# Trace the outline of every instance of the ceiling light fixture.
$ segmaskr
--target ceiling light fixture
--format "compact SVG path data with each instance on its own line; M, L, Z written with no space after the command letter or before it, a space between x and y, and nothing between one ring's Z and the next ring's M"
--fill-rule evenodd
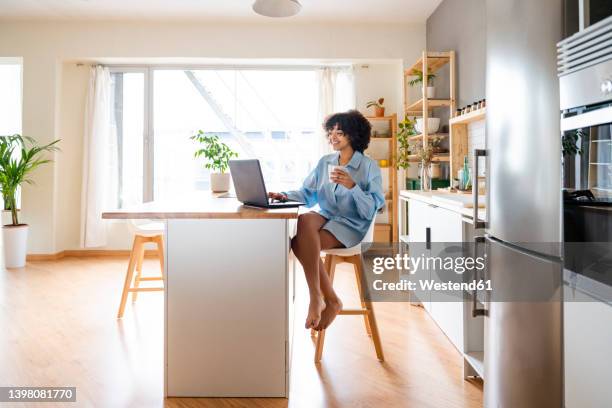
M288 17L293 16L299 13L302 7L298 0L256 0L253 4L252 9L258 14L268 17Z

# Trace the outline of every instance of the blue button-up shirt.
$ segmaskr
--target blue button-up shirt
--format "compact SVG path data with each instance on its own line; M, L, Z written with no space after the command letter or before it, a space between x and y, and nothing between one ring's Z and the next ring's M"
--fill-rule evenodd
M339 152L333 153L322 157L316 167L308 176L299 190L284 192L290 199L305 202L307 207L312 207L318 204L320 209L318 213L328 220L323 227L329 231L348 248L361 242L378 210L385 206L385 201L382 186L381 170L375 161L355 150L351 159L345 167L355 183L354 188L348 189L341 185L330 182L328 172L328 164L339 165Z

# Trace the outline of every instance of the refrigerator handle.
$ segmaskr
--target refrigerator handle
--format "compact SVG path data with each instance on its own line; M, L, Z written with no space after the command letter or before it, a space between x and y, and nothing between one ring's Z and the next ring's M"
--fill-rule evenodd
M478 270L476 267L474 270L474 281L476 282L472 295L473 296L472 303L472 317L487 316L488 314L486 309L478 307L478 292L477 288L478 278ZM474 260L478 255L478 243L485 243L485 238L481 236L474 237Z
M484 149L474 149L473 159L472 180L473 209L473 225L475 230L481 229L486 227L486 222L478 220L478 213L479 205L478 201L479 193L478 189L479 157L486 157L488 152Z

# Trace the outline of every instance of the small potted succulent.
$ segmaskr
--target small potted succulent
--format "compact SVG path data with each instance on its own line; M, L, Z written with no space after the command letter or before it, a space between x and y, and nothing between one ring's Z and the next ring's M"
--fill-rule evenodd
M367 108L374 107L374 116L377 117L384 117L385 111L384 102L384 98L380 98L376 100L369 101L366 106Z
M203 146L194 153L195 158L203 156L206 160L205 168L212 170L210 174L210 187L213 192L228 192L230 185L230 174L226 172L229 167L229 160L233 157L239 156L236 152L232 151L230 147L220 141L218 135L207 135L201 130L189 138Z
M23 183L33 184L30 174L38 167L51 161L40 156L44 153L58 151L56 144L61 140L56 140L46 145L39 146L33 138L16 134L8 136L0 136L0 189L4 204L4 210L11 213L11 222L2 226L2 231L4 246L5 264L6 268L22 268L26 262L27 240L29 225L19 222L19 216L17 204L17 199L19 188Z
M435 89L433 81L436 77L434 73L428 72L427 77L427 98L432 100L435 96ZM411 87L412 86L422 85L424 80L424 76L422 70L413 70L412 75L417 77L408 82Z

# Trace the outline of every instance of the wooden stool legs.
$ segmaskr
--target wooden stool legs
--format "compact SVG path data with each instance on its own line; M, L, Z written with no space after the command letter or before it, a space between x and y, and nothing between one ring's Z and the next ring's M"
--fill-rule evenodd
M359 309L344 309L338 314L343 315L363 315L367 333L372 337L377 357L380 361L384 361L382 346L374 313L371 302L365 299L364 292L361 283L361 278L363 273L362 260L360 255L355 255L347 257L342 257L335 255L326 255L325 260L325 267L330 277L331 282L333 283L335 268L338 263L344 262L351 263L354 268L356 276L360 299L362 307ZM319 363L322 356L324 342L326 330L322 330L318 332L316 342L315 359L315 363Z
M117 317L122 319L129 291L132 292L132 301L137 301L137 292L152 291L163 291L164 287L140 287L140 282L144 281L163 280L164 266L163 239L163 235L145 236L136 234L134 240L131 252L125 279L119 308ZM145 252L145 244L148 242L156 243L157 247L157 253L160 261L161 269L161 275L154 277L142 277L142 265ZM130 286L134 280L134 286ZM136 270L136 274L134 277L134 270Z

